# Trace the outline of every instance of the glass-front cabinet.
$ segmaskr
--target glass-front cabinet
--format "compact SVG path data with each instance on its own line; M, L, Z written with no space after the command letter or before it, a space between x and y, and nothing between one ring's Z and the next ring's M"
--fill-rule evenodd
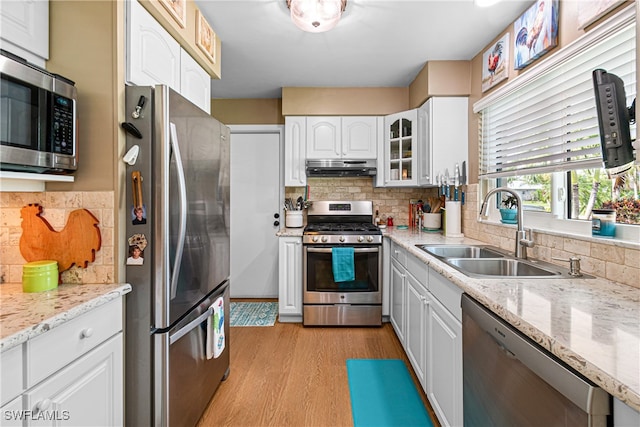
M418 148L417 117L417 109L406 111L386 116L384 122L385 135L384 140L384 149L383 174L385 186L415 186L417 183L417 152Z

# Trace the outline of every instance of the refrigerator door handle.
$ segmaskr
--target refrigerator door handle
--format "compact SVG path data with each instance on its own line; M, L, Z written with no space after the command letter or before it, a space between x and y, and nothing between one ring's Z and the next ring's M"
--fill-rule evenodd
M209 317L213 314L213 307L209 307L206 312L205 312L197 318L190 322L182 328L177 331L169 337L169 345L173 345L172 344L197 327Z
M179 274L181 265L181 261L185 242L186 230L187 199L186 194L186 183L184 171L179 148L176 127L174 123L170 123L170 143L176 163L176 169L178 181L179 207L179 226L177 244L175 255L174 263L171 275L170 288L171 294L170 298L172 299L176 297Z

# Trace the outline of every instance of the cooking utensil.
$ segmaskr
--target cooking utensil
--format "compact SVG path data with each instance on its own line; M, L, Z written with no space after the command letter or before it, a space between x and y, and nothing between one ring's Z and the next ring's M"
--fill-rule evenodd
M462 164L461 169L461 173L460 184L462 185L466 185L467 183L466 178L467 180L466 167L466 161L463 161Z

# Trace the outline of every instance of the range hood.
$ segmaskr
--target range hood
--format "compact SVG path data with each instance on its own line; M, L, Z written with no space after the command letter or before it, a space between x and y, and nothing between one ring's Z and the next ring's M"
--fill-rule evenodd
M345 177L372 176L376 176L376 160L306 160L306 175L309 177Z

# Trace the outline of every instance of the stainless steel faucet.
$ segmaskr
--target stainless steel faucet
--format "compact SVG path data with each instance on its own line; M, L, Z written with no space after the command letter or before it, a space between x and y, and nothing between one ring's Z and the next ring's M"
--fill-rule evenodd
M527 253L526 248L530 248L534 246L534 243L531 236L531 230L525 231L523 223L523 217L522 200L519 194L511 189L506 187L499 187L489 191L485 196L479 214L479 220L481 221L484 216L486 219L487 202L492 195L499 192L506 192L511 194L516 198L517 204L517 229L515 241L515 249L514 254L516 258L527 259Z

